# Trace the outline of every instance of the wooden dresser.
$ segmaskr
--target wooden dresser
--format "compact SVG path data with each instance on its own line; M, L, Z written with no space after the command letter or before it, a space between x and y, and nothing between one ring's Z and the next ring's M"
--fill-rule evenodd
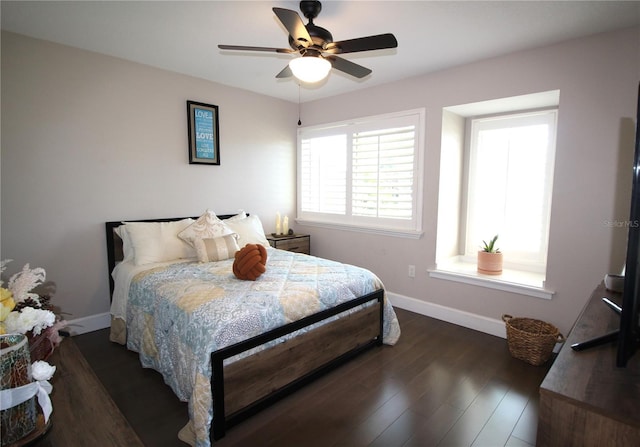
M601 301L603 296L620 305L622 295L606 291L601 284L593 293L551 368L541 385L537 445L566 447L636 446L640 446L640 351L629 360L626 368L616 368L616 343L611 343L579 352L572 351L570 344L582 342L615 330L619 325L619 317Z
M140 447L144 445L112 400L78 348L72 338L66 338L47 361L56 367L56 372L50 382L54 387L50 396L53 404L53 412L51 416L51 427L47 433L32 445L39 447L96 447L100 446L121 447Z

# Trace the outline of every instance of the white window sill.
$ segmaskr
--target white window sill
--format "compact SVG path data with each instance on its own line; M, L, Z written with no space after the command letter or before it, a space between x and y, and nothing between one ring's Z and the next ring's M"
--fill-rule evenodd
M476 263L451 262L453 263L439 264L435 270L429 270L430 277L469 284L499 290L545 299L552 299L555 292L547 289L544 286L545 275L541 273L537 273L504 269L501 275L486 275L478 273Z

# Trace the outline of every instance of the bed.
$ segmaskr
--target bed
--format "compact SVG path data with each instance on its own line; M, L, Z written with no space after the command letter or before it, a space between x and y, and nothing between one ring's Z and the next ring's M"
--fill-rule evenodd
M395 344L401 332L392 306L385 297L383 285L376 275L365 269L303 254L269 248L265 272L255 281L238 280L232 272L234 251L250 243L268 246L259 218L243 213L218 216L208 211L199 217L106 222L106 232L112 316L111 339L138 353L143 366L158 370L179 399L189 402L189 423L186 431L193 439L180 438L196 446L207 446L224 436L227 429L364 351L382 344ZM202 241L209 243L204 250Z

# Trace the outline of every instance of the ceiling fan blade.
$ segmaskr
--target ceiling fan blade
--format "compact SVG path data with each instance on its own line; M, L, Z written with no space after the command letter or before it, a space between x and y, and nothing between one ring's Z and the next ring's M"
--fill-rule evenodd
M360 65L354 63L345 59L335 56L328 56L324 58L328 60L332 63L333 68L346 73L353 76L357 78L362 78L370 74L372 70Z
M280 79L283 78L287 78L293 76L293 73L290 68L288 64L283 70L276 75L276 78Z
M301 18L295 11L287 9L274 7L273 11L285 27L298 47L306 47L312 44L312 40Z
M340 54L374 50L392 48L396 48L398 43L394 35L390 33L383 34L329 43L323 51L333 54Z
M229 50L252 51L274 52L279 53L293 53L297 50L289 49L276 48L264 47L246 46L230 45L218 45L218 49Z

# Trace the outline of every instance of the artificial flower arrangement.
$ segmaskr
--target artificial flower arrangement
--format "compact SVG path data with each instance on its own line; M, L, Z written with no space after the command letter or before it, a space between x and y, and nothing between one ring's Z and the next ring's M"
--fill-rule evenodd
M45 361L62 341L59 331L68 324L58 318L51 309L50 296L41 296L32 291L44 282L46 275L45 270L41 268L31 269L27 263L21 271L10 277L6 288L0 277L0 366L2 386L0 390L0 409L2 436L0 445L10 444L23 438L35 429L35 408L33 399L37 399L46 424L53 409L49 396L53 388L48 382L55 372L56 368ZM0 261L0 275L5 271L6 264L12 260ZM18 348L24 341L28 342L28 352L26 345L22 355Z
M5 288L0 278L0 335L8 333L17 333L26 335L28 339L32 361L45 360L49 357L62 340L58 332L68 324L64 320L60 320L53 312L50 302L51 296L40 296L32 290L42 284L47 276L43 268L31 268L27 263L21 271L11 276ZM6 265L12 260L2 260L0 264L0 274L5 271Z

